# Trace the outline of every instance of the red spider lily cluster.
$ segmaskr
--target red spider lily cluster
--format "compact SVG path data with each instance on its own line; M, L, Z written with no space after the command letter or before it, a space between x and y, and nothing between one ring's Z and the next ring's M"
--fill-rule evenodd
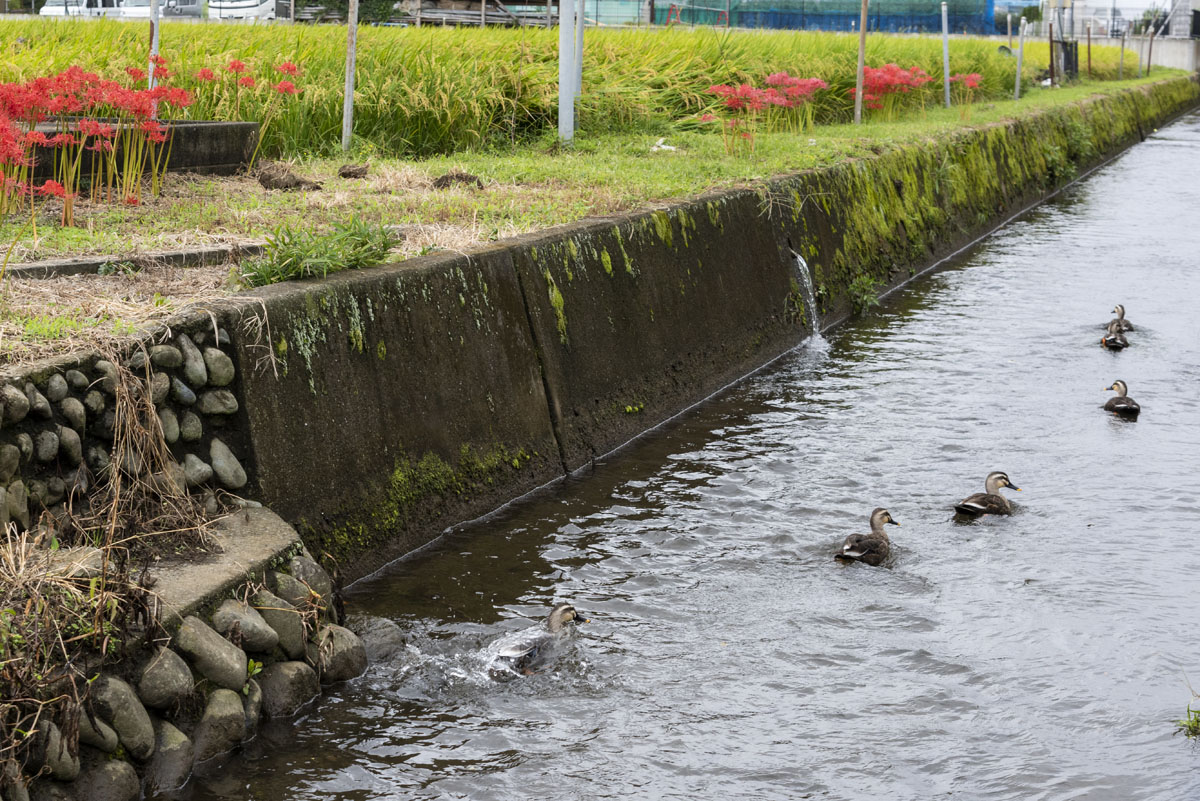
M767 76L764 87L756 87L750 84L711 86L705 91L720 98L723 109L732 116L724 122L726 149L731 154L743 148L750 152L754 151L754 136L760 123L768 130L791 130L797 132L812 125L812 108L810 102L817 91L828 88L828 83L818 78L801 78L782 71ZM699 118L699 122L714 122L718 118L709 112Z
M893 63L889 63L879 68L865 66L863 80L863 100L866 108L876 110L887 109L886 118L892 118L899 104L899 97L915 93L924 105L924 95L923 88L934 79L917 65L906 70ZM856 90L852 88L848 91L852 98L856 95Z
M73 224L74 199L79 196L85 153L90 155L91 193L94 198L105 190L108 197L140 196L141 175L149 165L156 174L166 164L162 154L170 130L157 120L187 108L193 100L189 92L178 87L132 88L74 66L56 75L0 85L0 214L12 211L39 195L63 198L63 224ZM55 179L35 187L32 178L37 150L53 160ZM126 72L137 83L140 69ZM53 124L54 133L45 132Z
M134 66L123 68L124 82L109 80L75 66L53 76L0 85L0 215L28 208L32 216L36 197L56 197L63 200L63 225L73 224L74 200L84 193L94 202L119 202L137 206L142 200L143 179L149 174L151 193L158 195L169 155L172 120L194 112L194 104L201 105L211 118L241 118L242 100L261 117L260 137L282 101L302 92L294 81L302 71L295 63L285 62L256 79L249 64L234 58L218 70L202 68L189 77L171 72L163 55L149 57L145 69ZM53 178L38 185L33 181L35 162L53 163Z
M978 73L961 73L951 76L950 81L960 109L960 117L965 120L970 118L970 106L974 99L975 92L980 86L983 77Z

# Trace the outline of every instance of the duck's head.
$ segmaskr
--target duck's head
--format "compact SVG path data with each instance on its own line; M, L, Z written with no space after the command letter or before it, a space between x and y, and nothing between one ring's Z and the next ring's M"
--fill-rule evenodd
M873 529L878 530L885 524L895 525L899 526L900 524L892 518L889 511L883 508L876 508L872 513L870 520Z
M1119 304L1113 308L1113 313L1117 315L1118 319L1124 318L1125 314L1125 309L1123 305Z
M995 471L987 475L985 483L986 490L990 493L995 494L999 488L1006 487L1010 488L1016 491L1022 491L1019 487L1012 483L1010 479L1006 473L1002 471Z
M569 604L559 604L553 608L547 619L547 627L550 632L557 632L562 630L569 624L581 624L589 621L581 616L573 606Z
M1105 390L1114 391L1121 397L1125 397L1128 391L1127 386L1122 380L1114 380L1112 384Z

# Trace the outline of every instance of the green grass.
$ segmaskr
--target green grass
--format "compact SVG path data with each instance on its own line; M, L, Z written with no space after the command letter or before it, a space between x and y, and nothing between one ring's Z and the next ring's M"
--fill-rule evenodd
M1200 737L1200 709L1194 709L1189 705L1186 718L1176 721L1177 727L1176 733L1182 732L1189 738Z
M361 29L354 140L363 151L380 156L418 156L511 145L534 140L555 128L557 113L557 31L538 28L476 30L423 27ZM579 101L579 127L587 135L621 131L671 135L717 104L705 90L714 83L762 82L767 74L781 70L826 80L831 86L814 100L817 122L834 123L851 119L857 37L841 33L729 30L589 29L585 49L583 93ZM193 117L269 119L264 154L333 154L340 143L345 32L337 26L234 26L165 24L162 29L162 48L179 85L197 89ZM24 80L75 64L125 82L124 67L144 66L145 26L108 20L0 20L0 41L11 42L0 65L0 80ZM1003 99L1012 92L1016 59L998 54L995 40L956 38L951 43L951 71L982 73L981 100ZM866 61L875 67L891 61L941 74L941 41L935 37L869 35ZM301 96L283 103L265 84L283 77L273 67L286 60L301 65ZM260 84L253 90L237 89L231 75L219 69L234 57L249 63ZM1118 48L1096 45L1092 57L1096 78L1115 78ZM1025 87L1046 66L1046 47L1030 42L1025 57ZM221 81L201 85L191 77L203 66L218 71ZM1126 75L1136 73L1136 57L1126 50ZM940 83L933 83L924 99L936 103Z
M395 243L393 235L383 226L356 219L348 222L335 224L329 232L317 233L310 228L281 227L268 237L262 256L243 262L240 278L242 284L248 287L256 287L289 280L326 276L343 270L358 269L377 265L384 260Z
M753 158L727 155L720 134L680 130L666 136L675 151L650 152L658 136L644 133L583 133L571 148L559 148L551 136L523 145L474 149L420 160L373 158L368 181L343 180L335 175L342 159L311 157L296 161L295 170L325 183L322 192L266 192L252 178L169 175L163 197L138 207L77 206L80 228L64 228L51 224L55 209L47 207L36 244L25 232L14 254L14 263L67 254L102 253L119 254L180 248L223 241L262 240L279 226L321 231L347 220L418 226L401 247L401 255L414 255L433 247L464 249L488 240L596 216L615 214L733 186L757 186L772 176L839 163L848 158L871 156L881 148L914 143L970 125L984 125L1150 82L1142 81L1087 83L1062 89L1034 89L1020 100L975 104L969 124L962 121L956 109L930 109L893 122L870 121L860 127L846 124L819 127L812 135L760 134ZM486 188L430 189L429 180L456 168L482 177ZM19 236L25 219L0 222L0 242Z

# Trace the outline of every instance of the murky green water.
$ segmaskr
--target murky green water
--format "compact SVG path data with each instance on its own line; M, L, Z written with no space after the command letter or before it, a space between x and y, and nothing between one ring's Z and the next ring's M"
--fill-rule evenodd
M193 790L204 799L797 799L1200 799L1200 751L1172 731L1188 702L1187 677L1200 687L1200 511L1196 479L1200 458L1200 120L1195 115L1160 132L1058 200L1015 222L958 263L886 302L878 314L839 330L827 345L802 349L581 477L453 536L351 590L347 606L364 628L375 660L365 677L336 689L299 727L269 727L245 754ZM488 641L541 617L556 600L569 600L594 618L553 671L504 684L486 678L478 652ZM831 554L881 504L900 521L891 569L838 565ZM1023 490L1015 517L956 525L950 508L995 469L1005 469ZM1137 327L1128 350L1112 355L1097 344L1110 309L1120 301ZM1123 378L1144 411L1134 425L1103 414L1104 386Z

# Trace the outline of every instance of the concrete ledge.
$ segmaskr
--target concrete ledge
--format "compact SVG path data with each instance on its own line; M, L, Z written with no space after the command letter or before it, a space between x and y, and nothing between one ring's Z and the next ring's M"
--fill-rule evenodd
M187 614L207 617L205 611L228 596L229 592L248 582L261 581L269 569L284 562L303 546L295 530L275 513L265 508L246 508L230 514L216 523L216 535L219 551L204 557L192 555L181 561L170 560L150 572L155 582L151 589L157 599L162 622L169 629L174 629Z
M112 255L76 258L52 259L11 265L7 272L10 277L37 279L98 273L104 268L127 264L132 264L139 267L152 263L178 267L191 267L219 265L245 257L261 255L262 243L247 243L170 251L160 251L116 256Z

